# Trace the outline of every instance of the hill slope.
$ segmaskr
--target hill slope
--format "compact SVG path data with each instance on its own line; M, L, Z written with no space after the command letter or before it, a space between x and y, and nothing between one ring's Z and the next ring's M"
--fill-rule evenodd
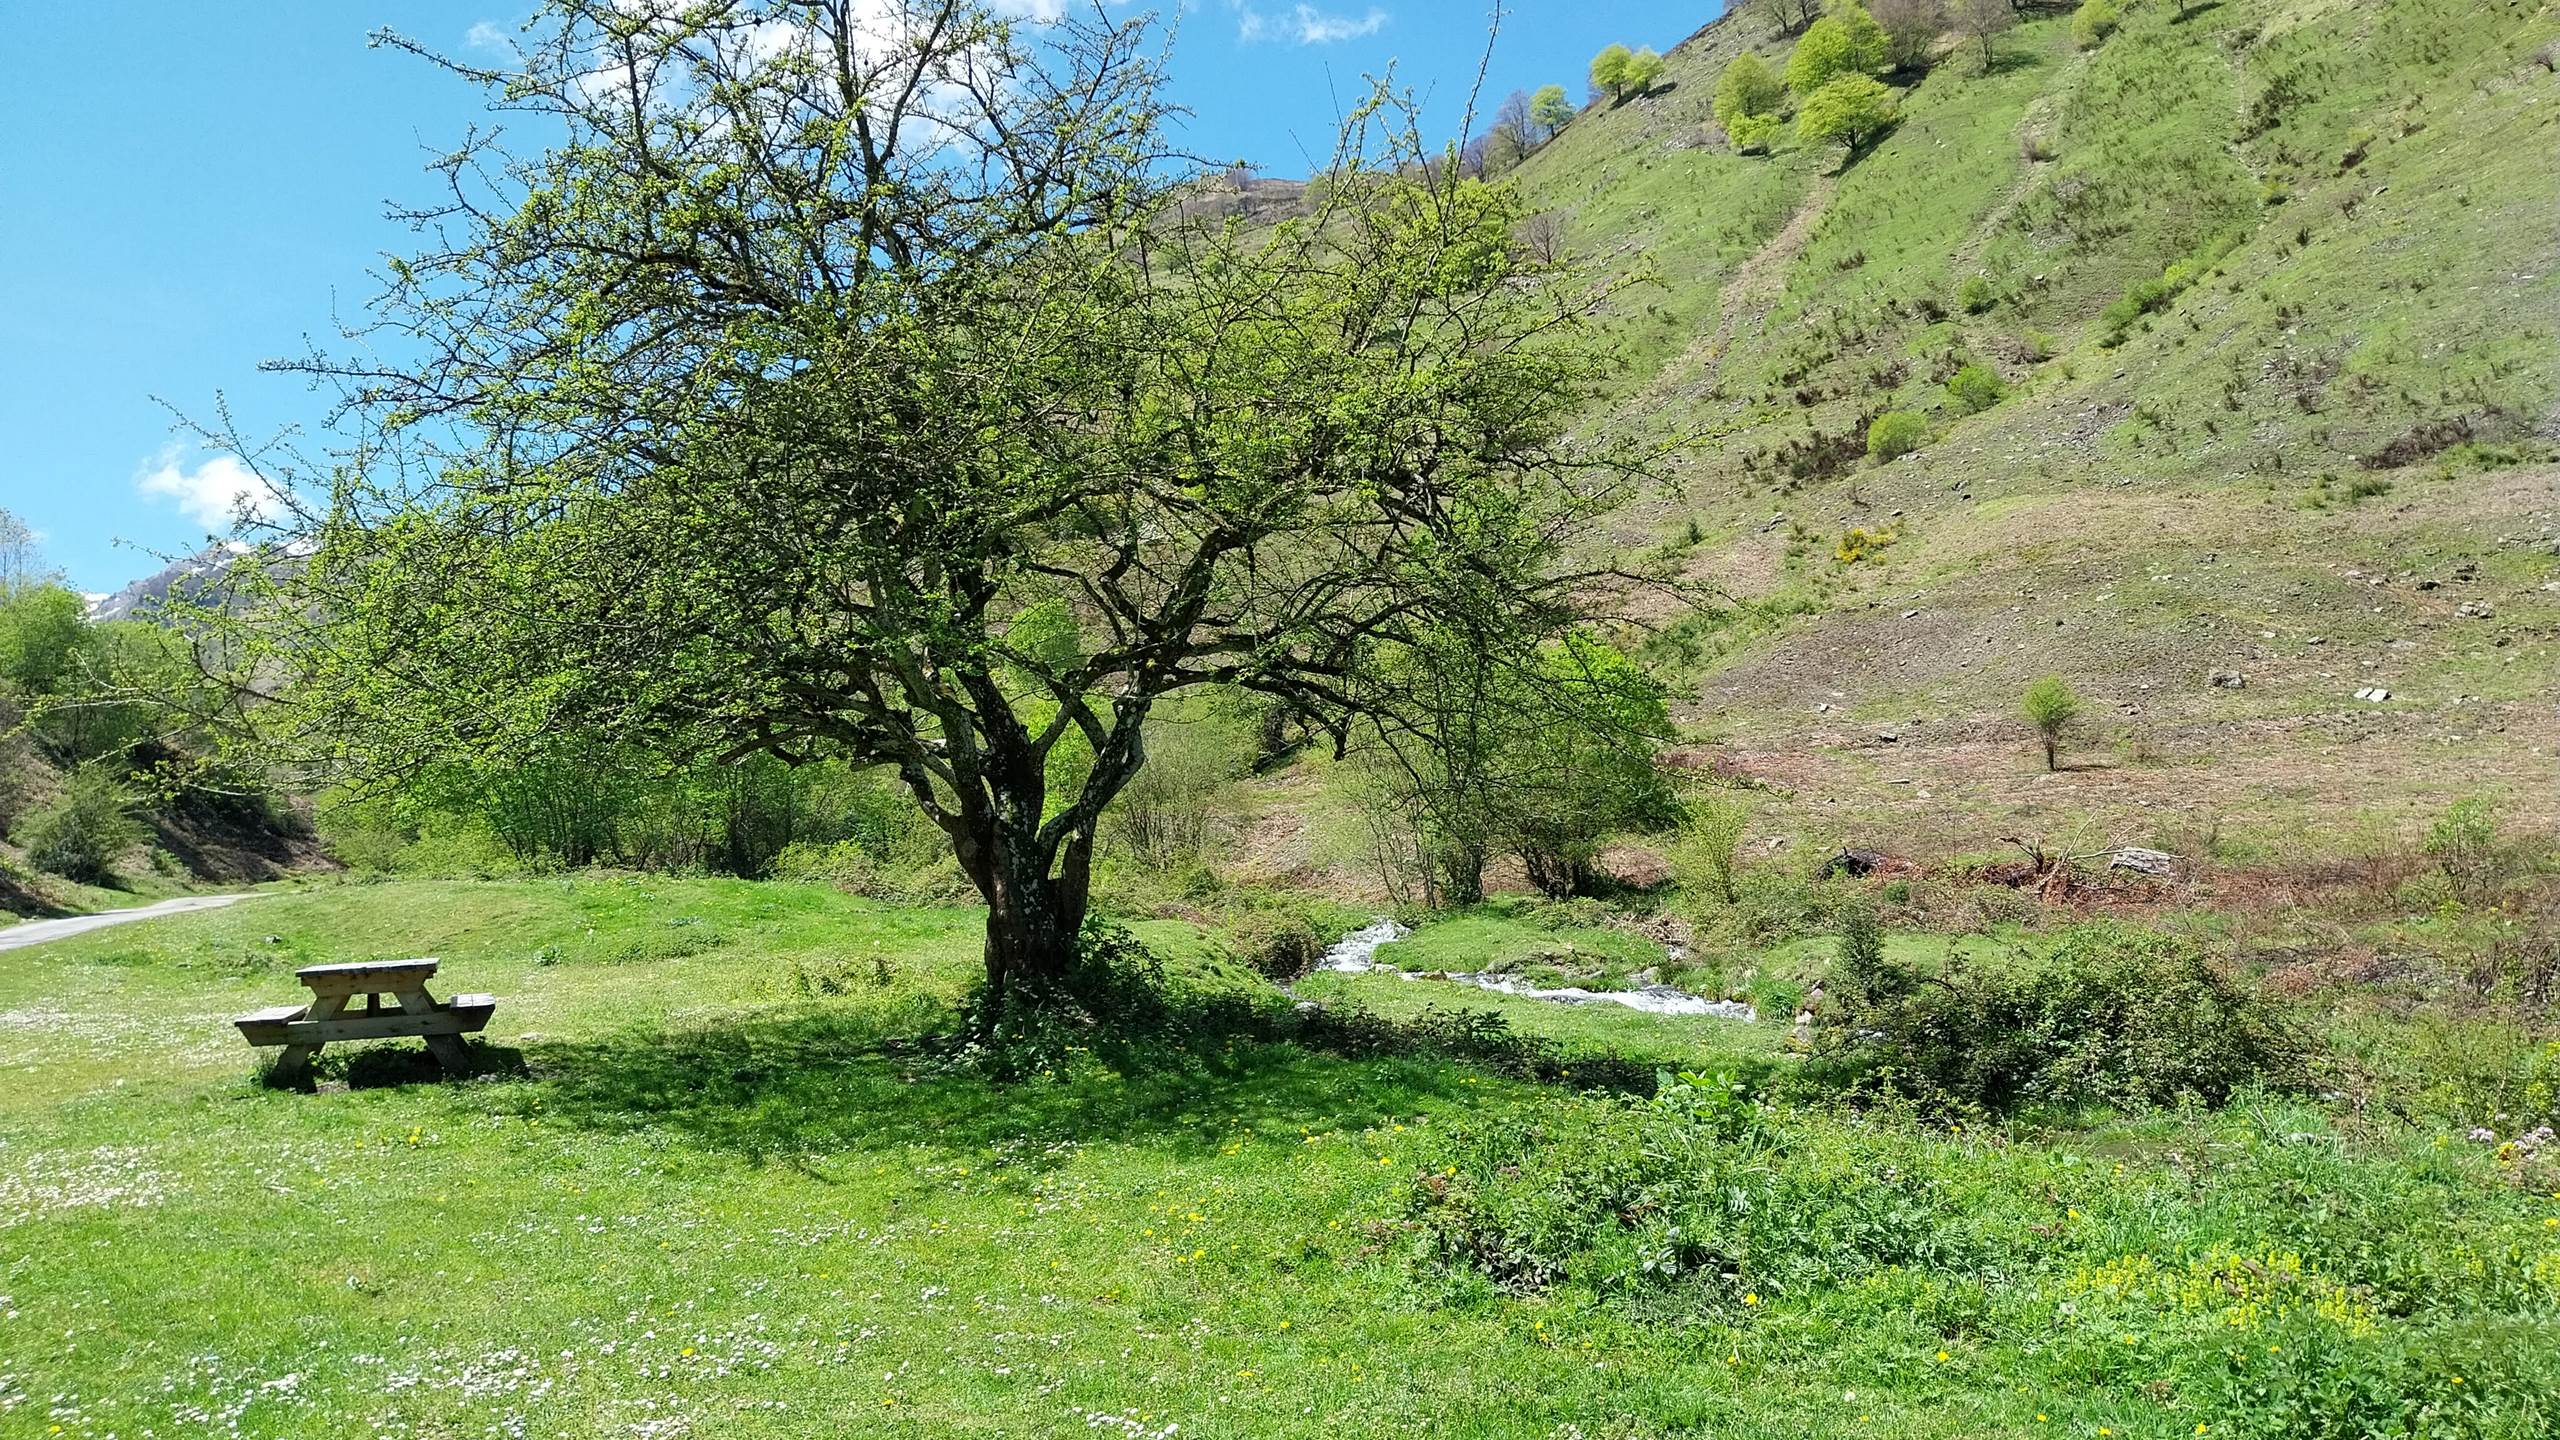
M2522 0L2230 0L2194 9L2148 0L2094 53L2074 48L2066 13L2035 16L2000 38L1993 66L1949 42L1925 78L1901 77L1901 126L1857 160L1790 141L1766 158L1733 154L1710 118L1717 75L1744 48L1782 61L1789 41L1752 5L1676 48L1664 86L1619 106L1596 105L1522 165L1517 180L1587 256L1659 278L1609 322L1628 417L1698 433L1681 485L1624 513L1617 544L1667 549L1733 601L1715 616L1668 617L1651 650L1684 684L1684 721L1723 766L1781 787L1783 819L1844 840L1941 849L2076 823L2109 841L2219 847L2380 823L2400 830L2464 792L2491 791L2536 820L2560 818L2554 643L2560 636L2560 473L2545 462L2560 422L2560 276L2551 217L2560 210L2560 90L2550 66L2560 15ZM2047 777L2014 711L2026 682L2051 671L2091 700L2065 774ZM1889 465L1864 458L1868 420L1889 408L1925 413L1933 443ZM1968 415L1942 383L1968 363L1998 371L2008 396Z

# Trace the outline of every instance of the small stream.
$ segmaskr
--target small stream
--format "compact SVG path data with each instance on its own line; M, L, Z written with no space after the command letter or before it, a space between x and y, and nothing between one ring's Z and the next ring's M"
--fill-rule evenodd
M1703 1015L1743 1021L1756 1021L1756 1010L1746 1002L1710 999L1661 984L1620 991L1591 990L1578 987L1544 988L1517 976L1485 972L1410 972L1380 963L1374 958L1380 947L1406 936L1410 930L1390 919L1382 919L1349 934L1326 951L1317 964L1317 969L1349 974L1384 973L1409 981L1440 980L1464 984L1498 994L1563 1004L1615 1004L1644 1013L1666 1015Z

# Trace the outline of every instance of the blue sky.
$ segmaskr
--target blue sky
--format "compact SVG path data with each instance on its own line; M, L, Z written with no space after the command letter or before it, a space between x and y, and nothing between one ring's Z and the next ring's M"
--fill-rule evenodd
M406 55L367 47L367 35L386 26L460 52L477 25L512 26L529 6L510 0L266 0L244 5L98 0L78 5L14 5L0 30L11 78L0 94L0 416L0 506L24 517L77 589L109 591L203 541L240 476L229 457L177 443L164 402L203 417L222 393L249 434L320 421L324 404L298 380L256 373L257 363L334 333L333 314L360 314L379 255L406 248L404 231L381 218L387 200L426 198L425 158L482 116L477 93ZM1296 175L1327 148L1338 106L1387 63L1430 99L1432 123L1454 129L1483 44L1489 0L1190 0L1173 61L1174 99L1194 111L1185 139L1197 154L1248 159L1269 174ZM1611 41L1668 48L1714 16L1721 0L1511 0L1484 103L1553 80L1580 96L1588 56Z

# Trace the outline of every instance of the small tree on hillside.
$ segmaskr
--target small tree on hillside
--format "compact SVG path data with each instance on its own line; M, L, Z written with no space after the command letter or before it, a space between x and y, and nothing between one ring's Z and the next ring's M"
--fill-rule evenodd
M1628 69L1634 58L1634 52L1624 44L1611 44L1598 53L1591 62L1589 70L1590 85L1595 93L1615 101L1622 100L1628 85Z
M1146 762L1146 723L1169 696L1228 687L1285 701L1340 741L1376 717L1414 723L1380 656L1440 625L1464 625L1498 654L1534 654L1621 579L1567 558L1648 464L1645 451L1577 429L1600 373L1575 331L1616 290L1532 260L1513 238L1520 202L1429 161L1408 105L1383 95L1357 110L1309 216L1247 231L1188 215L1169 167L1150 22L1094 7L1030 35L973 0L887 0L850 8L785 0L550 0L527 48L505 70L455 67L553 140L542 155L497 155L487 134L447 162L424 253L392 265L377 324L400 341L304 367L343 386L348 449L318 475L273 477L313 503L296 539L310 547L243 618L194 617L246 693L279 699L245 717L305 779L379 787L439 758L506 755L575 732L681 757L838 761L893 769L986 901L989 1015L1012 999L1071 995L1101 818Z
M1738 123L1750 117L1774 116L1784 104L1787 89L1778 75L1761 55L1746 51L1729 63L1719 80L1713 101L1713 113L1730 136Z
M1651 48L1640 48L1631 53L1625 68L1626 87L1631 94L1639 97L1649 94L1661 80L1667 69L1667 61Z
M1824 0L1765 0L1770 14L1782 33L1799 34L1816 21L1822 13Z
M81 597L63 586L39 583L21 586L0 596L0 681L28 700L56 696L75 678L90 634Z
M1786 68L1786 84L1801 98L1808 98L1840 76L1864 75L1883 67L1885 47L1879 31L1874 44L1867 45L1837 16L1827 16L1812 25L1792 50Z
M1998 36L2016 25L2018 16L2010 0L1954 0L1953 14L1958 30L1979 47L1981 63L1987 72L1996 61L1995 41Z
M1925 65L1939 36L1949 28L1950 17L1947 0L1873 0L1869 10L1885 36L1887 65L1898 70L1915 70Z
M1836 141L1847 146L1853 159L1893 125L1896 117L1895 99L1887 86L1864 74L1848 74L1835 78L1803 102L1797 114L1798 134L1810 142Z
M1892 39L1873 13L1859 0L1834 0L1827 8L1827 17L1837 22L1849 38L1853 68L1863 73L1879 73L1892 63Z
M1491 146L1494 173L1500 173L1516 166L1538 142L1539 136L1527 92L1515 91L1509 94L1497 110L1487 137Z
M1573 121L1576 113L1563 86L1550 84L1541 87L1531 98L1531 114L1541 141L1552 138Z
M2042 742L2046 767L2049 772L2058 768L2058 747L2065 730L2080 711L2081 702L2065 681L2049 675L2031 684L2023 695L2022 710Z

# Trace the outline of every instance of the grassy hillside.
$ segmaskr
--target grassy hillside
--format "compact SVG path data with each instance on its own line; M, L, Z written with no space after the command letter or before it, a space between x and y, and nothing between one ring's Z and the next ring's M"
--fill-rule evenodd
M2013 830L2079 826L2121 843L2259 840L2409 827L2464 792L2496 794L2531 819L2557 819L2559 580L2560 280L2548 218L2560 204L2560 90L2548 63L2560 16L2524 0L2229 0L2195 9L2147 0L2094 52L2074 47L2066 12L2038 13L1999 39L1994 64L1950 42L1925 75L1899 75L1901 125L1861 157L1784 140L1771 157L1732 154L1709 113L1717 76L1746 47L1782 61L1789 41L1753 5L1672 51L1666 83L1648 96L1594 106L1520 167L1518 181L1590 259L1657 278L1608 322L1629 416L1696 435L1679 488L1630 507L1613 544L1668 552L1730 597L1717 614L1663 617L1651 655L1682 681L1688 730L1719 765L1776 787L1782 826L1940 854ZM2059 672L2092 701L2061 776L2045 777L2014 707L2028 680ZM1890 465L1865 458L1867 421L1893 408L1926 415L1931 443ZM1969 414L1943 383L1965 364L1998 372L2007 397Z

